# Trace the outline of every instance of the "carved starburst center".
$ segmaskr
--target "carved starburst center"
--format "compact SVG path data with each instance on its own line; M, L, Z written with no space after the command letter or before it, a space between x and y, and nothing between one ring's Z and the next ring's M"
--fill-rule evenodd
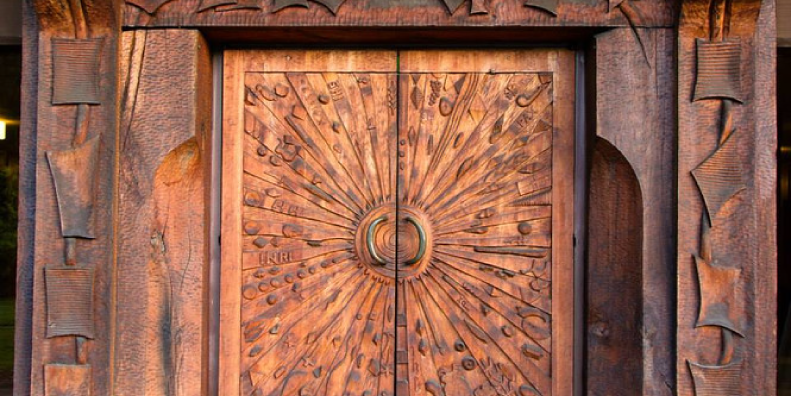
M413 277L422 273L430 259L433 245L432 236L431 222L427 214L418 208L400 205L396 208L395 203L386 203L367 212L358 225L355 237L355 248L361 264L378 275L391 279L395 278L402 279Z

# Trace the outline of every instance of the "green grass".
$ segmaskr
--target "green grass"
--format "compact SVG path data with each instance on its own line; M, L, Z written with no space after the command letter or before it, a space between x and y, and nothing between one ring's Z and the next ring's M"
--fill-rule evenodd
M14 323L15 301L12 299L0 299L0 371L8 371L13 370L13 365L14 361L13 357L14 339Z

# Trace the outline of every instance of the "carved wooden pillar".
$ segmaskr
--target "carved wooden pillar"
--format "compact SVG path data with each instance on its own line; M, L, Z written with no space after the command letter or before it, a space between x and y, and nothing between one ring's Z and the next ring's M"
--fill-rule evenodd
M775 236L775 151L776 147L774 69L774 2L753 0L684 1L679 27L679 58L678 263L677 373L679 395L720 395L773 394L775 390L776 241Z
M205 394L205 378L209 375L206 362L206 315L208 288L208 208L211 124L211 70L208 47L197 30L164 30L124 32L122 36L121 66L122 96L119 153L119 182L117 266L117 321L114 387L120 395L185 396Z
M35 135L22 146L24 184L21 193L26 212L35 217L22 225L23 250L32 242L32 254L22 254L19 266L20 310L31 317L29 322L23 319L17 342L24 360L18 366L16 394L51 395L110 395L111 351L112 336L113 216L117 120L116 71L120 14L118 2L93 0L35 0L28 3L27 14L35 13L36 20L26 19L25 42L37 48L36 52L26 51L25 65L37 65L37 70L25 70L25 109L27 125L26 132Z

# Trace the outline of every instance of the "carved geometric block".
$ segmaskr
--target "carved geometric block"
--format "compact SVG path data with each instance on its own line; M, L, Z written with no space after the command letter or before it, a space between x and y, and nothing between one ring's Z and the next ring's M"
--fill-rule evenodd
M741 395L741 379L742 361L737 362L722 366L703 365L691 362L688 362L694 383L696 396L736 396Z
M91 382L92 370L90 365L46 364L44 373L45 396L91 396Z
M150 14L154 14L158 9L159 7L172 0L126 0L127 3L134 5L144 10Z
M197 12L202 12L209 9L221 6L227 5L231 5L236 4L236 0L201 0L201 1L198 7Z
M738 286L741 280L741 268L724 268L720 266L716 266L696 256L696 260L701 296L701 304L696 327L709 326L717 326L726 328L743 336L743 329L744 303L745 299L738 290Z
M730 99L738 102L742 102L741 75L741 43L737 40L721 42L709 42L702 39L697 39L697 76L693 101L708 99Z
M47 339L62 336L80 336L90 339L94 339L94 314L93 305L94 273L93 269L71 268L45 268L45 277L47 312Z
M691 172L702 194L712 226L716 226L719 222L718 214L725 204L738 193L746 188L747 173L739 154L737 143L738 131L730 135L724 143L709 157Z
M77 104L100 104L99 87L100 54L102 49L103 39L75 39L53 38L52 43L53 71L53 92L52 105Z
M242 10L246 9L251 10L261 10L260 0L210 0L202 2L202 10L213 8L217 12L224 12L236 10Z
M95 238L92 219L95 197L95 183L97 175L98 163L99 136L89 140L80 146L71 150L55 151L46 153L54 181L60 215L62 236L91 239Z
M557 16L557 12L558 0L526 0L524 5L528 7L538 8L547 12L553 15L553 16Z

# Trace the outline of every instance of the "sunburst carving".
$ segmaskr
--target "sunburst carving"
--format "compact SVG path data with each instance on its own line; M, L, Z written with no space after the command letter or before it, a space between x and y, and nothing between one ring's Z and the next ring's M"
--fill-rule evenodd
M243 395L551 395L551 248L552 74L468 74L250 73L246 75L245 121L243 255L241 388Z

